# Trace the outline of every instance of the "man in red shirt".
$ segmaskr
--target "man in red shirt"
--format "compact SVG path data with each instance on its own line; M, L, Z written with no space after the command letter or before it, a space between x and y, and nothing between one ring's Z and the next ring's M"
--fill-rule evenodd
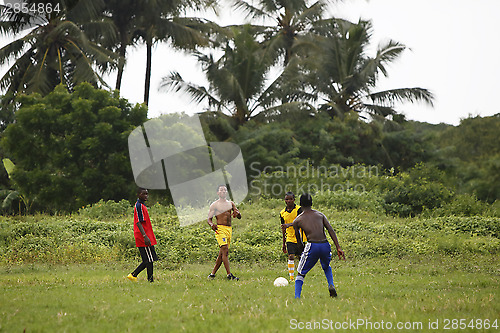
M134 208L134 237L142 259L142 263L130 274L126 277L132 281L137 281L137 275L146 268L147 272L148 281L153 283L153 262L158 260L158 258L154 247L157 243L152 227L148 211L145 205L145 202L148 198L148 190L144 188L138 188L137 194L138 198Z

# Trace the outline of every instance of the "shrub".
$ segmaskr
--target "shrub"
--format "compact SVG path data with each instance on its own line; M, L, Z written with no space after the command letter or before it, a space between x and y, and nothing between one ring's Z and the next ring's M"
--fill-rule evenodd
M403 217L408 216L414 216L419 214L426 209L434 209L440 207L451 199L453 194L444 184L435 181L431 181L425 178L419 178L415 179L408 174L403 173L397 176L398 181L385 188L379 189L384 193L385 207L387 213Z
M448 216L452 215L461 216L489 215L494 214L491 206L485 202L479 201L475 195L459 194L454 197L451 202L445 204L441 207L436 209L431 213L435 216Z
M332 192L328 190L317 194L313 198L313 205L318 206L334 208L338 210L345 210L358 209L378 213L383 213L383 199L378 193L363 191L365 192L352 191L354 190Z
M105 201L101 199L99 202L92 204L83 207L78 210L78 215L85 217L104 220L107 219L111 219L120 217L129 216L133 210L130 202L124 199L118 202L112 201L113 200Z

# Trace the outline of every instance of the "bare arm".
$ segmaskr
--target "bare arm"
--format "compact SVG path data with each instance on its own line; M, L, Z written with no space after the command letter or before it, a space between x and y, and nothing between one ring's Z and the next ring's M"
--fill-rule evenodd
M151 242L148 236L147 236L145 231L142 225L142 223L143 222L139 221L135 224L137 224L138 228L142 235L144 239L144 242L146 246L151 246Z
M213 203L210 207L208 217L207 222L212 229L213 230L217 232L217 224L212 221L213 218L215 214L215 209Z
M299 223L300 221L300 217L298 217L294 220L293 225L294 229L296 238L297 240L297 244L301 250L302 248L303 250L304 246L302 238L300 231Z
M282 249L283 253L287 253L286 242L286 228L284 227L285 223L283 222L285 222L282 216L280 214L280 220L282 232Z
M339 244L336 234L331 225L326 217L326 216L323 215L323 224L325 228L326 228L336 247L338 257L340 258L338 259L344 259L345 261L345 255Z
M241 214L234 203L235 202L231 202L232 204L233 213L233 217L235 217L239 219L241 219Z

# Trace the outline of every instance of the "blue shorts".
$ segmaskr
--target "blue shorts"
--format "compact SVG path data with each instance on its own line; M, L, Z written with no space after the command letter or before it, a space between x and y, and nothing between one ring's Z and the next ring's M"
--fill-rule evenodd
M329 266L332 256L330 243L326 240L318 243L314 242L309 242L306 244L299 263L297 271L299 274L304 276L312 269L319 259L323 268Z

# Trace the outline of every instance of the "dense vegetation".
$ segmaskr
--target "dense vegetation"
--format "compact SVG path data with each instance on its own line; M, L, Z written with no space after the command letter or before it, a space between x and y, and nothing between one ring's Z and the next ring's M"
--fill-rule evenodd
M335 227L342 245L349 258L410 257L423 255L500 254L500 211L484 210L470 217L471 202L463 202L448 207L445 215L441 210L427 211L425 216L417 218L403 218L384 215L383 198L372 193L343 192L335 194L322 194L314 197L314 206L325 213ZM102 201L80 209L77 214L58 216L41 215L5 217L0 223L1 263L70 263L117 262L137 258L134 240L131 231L132 220L130 204L124 200L118 203ZM237 262L279 262L285 257L281 252L281 232L279 226L278 212L284 204L282 200L268 199L239 205L244 219L234 222L234 237L231 247L231 259ZM174 207L153 204L150 211L158 241L158 250L167 265L174 266L189 263L203 263L214 260L218 250L211 230L204 222L187 227L180 227Z

